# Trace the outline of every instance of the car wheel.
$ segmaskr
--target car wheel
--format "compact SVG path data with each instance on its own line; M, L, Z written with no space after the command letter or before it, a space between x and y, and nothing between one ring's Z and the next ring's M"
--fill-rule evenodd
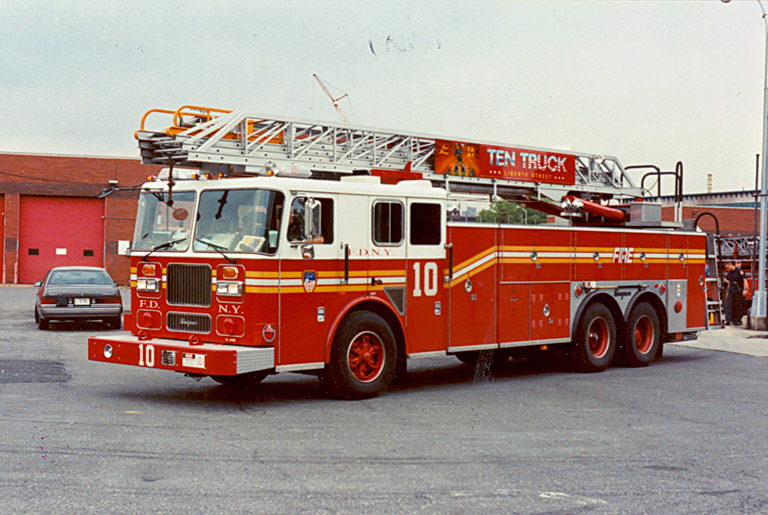
M105 322L106 327L112 329L120 329L121 327L121 321L120 317L114 317L110 319L107 319Z
M45 330L49 329L49 321L41 317L37 311L36 309L35 313L35 317L37 325L40 330Z

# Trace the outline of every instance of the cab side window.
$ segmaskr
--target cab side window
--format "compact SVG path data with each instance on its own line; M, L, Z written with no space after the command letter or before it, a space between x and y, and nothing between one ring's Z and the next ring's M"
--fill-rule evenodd
M400 202L392 201L376 201L373 206L373 225L372 229L373 241L376 245L383 246L389 246L400 245L403 240L403 233L404 227L403 218L404 210L403 206Z
M305 206L308 197L298 197L293 200L290 208L287 235L289 241L293 243L305 243L304 230ZM334 218L333 200L325 198L314 198L321 203L321 218L320 235L307 243L322 244L329 244L334 242L333 224Z
M410 205L410 245L439 245L441 242L441 206L438 204L414 203Z

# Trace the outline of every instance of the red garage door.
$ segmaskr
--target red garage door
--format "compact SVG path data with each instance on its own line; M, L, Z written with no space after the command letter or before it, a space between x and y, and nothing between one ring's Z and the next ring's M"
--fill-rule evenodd
M5 240L4 236L5 222L5 203L4 194L0 194L0 266L4 267L5 263ZM5 269L3 268L0 274L0 280L5 283Z
M103 199L48 197L22 196L20 207L19 252L19 282L28 284L40 280L49 269L56 266L76 265L103 266Z

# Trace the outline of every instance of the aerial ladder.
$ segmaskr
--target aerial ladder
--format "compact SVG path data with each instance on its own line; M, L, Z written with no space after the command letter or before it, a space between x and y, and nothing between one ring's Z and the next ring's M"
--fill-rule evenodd
M527 200L533 203L547 199L559 202L567 195L572 196L567 207L573 211L584 208L585 203L600 203L611 199L628 200L643 198L643 189L635 185L617 158L595 154L528 147L508 147L490 143L466 143L433 136L339 123L307 120L195 106L184 106L174 111L154 108L146 113L135 136L139 143L143 164L198 168L201 172L225 176L270 174L276 169L307 169L316 177L362 174L379 175L384 183L407 179L424 179L456 193L480 193L511 200ZM527 164L541 168L543 163L568 163L570 176L565 180L554 180L502 170L478 170L477 162L486 159L496 160L496 164L509 164L510 158L519 166ZM149 129L149 117L171 116L171 124L161 129ZM453 163L453 169L440 169L447 158Z

